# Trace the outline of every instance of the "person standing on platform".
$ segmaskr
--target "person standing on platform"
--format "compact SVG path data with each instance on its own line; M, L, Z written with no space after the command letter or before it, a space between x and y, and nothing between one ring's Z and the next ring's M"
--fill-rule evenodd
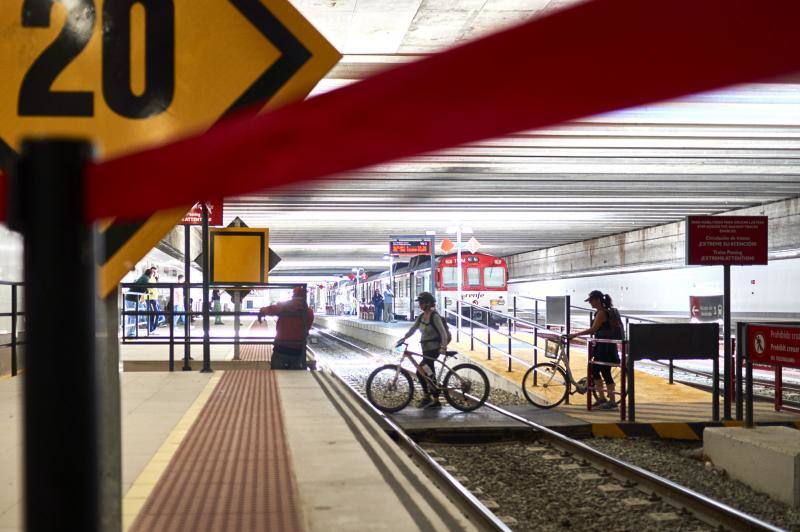
M174 327L185 322L185 318L183 314L185 312L184 303L184 289L182 285L184 282L184 275L179 274L177 278L178 287L177 285L173 290L173 300L172 304L173 320Z
M148 321L149 325L148 329L149 333L153 333L157 329L161 316L160 314L161 310L158 300L159 294L158 289L154 287L148 287L146 297L147 305L147 310L151 313ZM155 268L150 268L145 272L147 276L147 283L152 284L157 283L156 271Z
M376 288L372 297L372 302L374 310L374 315L373 317L374 321L381 321L382 312L383 308L383 297L380 292L378 288Z
M387 285L383 293L383 316L384 322L389 323L394 321L393 316L393 300L394 296L390 285Z
M220 325L224 324L222 316L218 313L222 311L221 300L221 296L219 290L216 289L212 291L212 296L211 298L213 306L213 310L215 313L215 325Z
M624 329L618 309L614 308L611 297L598 290L592 290L586 300L596 312L593 322L590 328L568 335L569 339L588 334L592 334L598 339L622 340L624 335ZM592 355L593 361L606 363L604 365L592 364L592 371L593 380L598 393L598 409L615 409L617 405L615 399L615 385L610 366L606 364L619 364L620 360L618 354L617 345L613 343L596 343ZM608 400L606 396L603 382L608 389Z
M292 298L288 301L281 302L259 309L258 321L260 322L264 316L277 316L276 333L271 361L271 369L306 369L305 355L307 335L313 323L314 317L313 311L306 303L306 287L298 286L293 289Z

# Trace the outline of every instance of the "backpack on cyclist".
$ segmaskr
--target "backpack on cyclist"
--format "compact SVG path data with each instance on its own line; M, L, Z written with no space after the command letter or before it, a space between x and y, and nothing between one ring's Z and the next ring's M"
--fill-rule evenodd
M431 322L434 315L439 316L442 323L447 336L447 345L452 341L452 334L450 331L447 320L445 319L434 310L431 315ZM442 341L441 336L438 340ZM438 333L438 329L437 330Z

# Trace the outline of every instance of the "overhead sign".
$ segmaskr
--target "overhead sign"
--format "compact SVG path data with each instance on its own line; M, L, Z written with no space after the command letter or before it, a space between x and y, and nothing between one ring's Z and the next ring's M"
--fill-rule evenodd
M686 221L686 265L764 265L768 263L768 216L689 216Z
M721 320L723 316L724 304L724 296L719 295L713 296L690 296L690 317L695 321L714 321Z
M800 326L747 324L747 353L751 362L772 365L777 365L800 368Z
M211 226L221 226L223 223L223 200L218 200L205 202L208 208L209 224ZM202 202L198 202L188 211L180 221L180 224L185 225L202 225Z
M0 4L0 69L3 73L3 89L0 93L0 161L9 165L23 138L34 136L88 137L96 144L100 159L136 150L204 129L245 107L257 110L278 106L304 97L340 58L340 54L285 0L69 0L3 0ZM112 223L105 226L105 258L100 274L100 293L105 297L117 283L185 214L188 207L157 213L141 223ZM131 196L158 194L159 184L142 175L141 181L129 183Z
M389 253L393 255L430 255L431 251L431 240L394 240L390 242Z
M210 283L266 283L268 278L269 264L269 230L265 228L248 228L237 227L233 228L210 228L209 233L209 250L210 254L209 269Z

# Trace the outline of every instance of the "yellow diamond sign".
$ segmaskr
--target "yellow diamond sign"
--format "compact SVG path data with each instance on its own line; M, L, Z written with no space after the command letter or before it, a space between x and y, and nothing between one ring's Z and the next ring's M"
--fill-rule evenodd
M133 151L212 126L217 121L245 107L255 112L304 97L340 58L340 54L285 0L3 0L0 4L0 65L4 80L0 98L0 160L8 163L23 138L34 136L66 136L90 138L96 143L100 159ZM101 293L107 294L121 278L181 217L189 207L155 215L141 224L111 224L106 231L106 260L101 272ZM143 175L140 182L130 184L131 201L145 201L147 195L158 194L158 183Z

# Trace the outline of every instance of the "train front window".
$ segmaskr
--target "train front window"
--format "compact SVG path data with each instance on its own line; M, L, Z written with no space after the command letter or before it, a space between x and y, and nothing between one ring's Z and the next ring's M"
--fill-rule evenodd
M442 282L445 287L458 287L457 270L455 267L443 267L442 270Z
M503 287L505 284L505 269L501 267L486 267L484 270L484 285L488 288L494 288Z
M480 268L474 267L468 267L467 270L467 286L473 287L476 286L480 286L481 282L480 275Z

